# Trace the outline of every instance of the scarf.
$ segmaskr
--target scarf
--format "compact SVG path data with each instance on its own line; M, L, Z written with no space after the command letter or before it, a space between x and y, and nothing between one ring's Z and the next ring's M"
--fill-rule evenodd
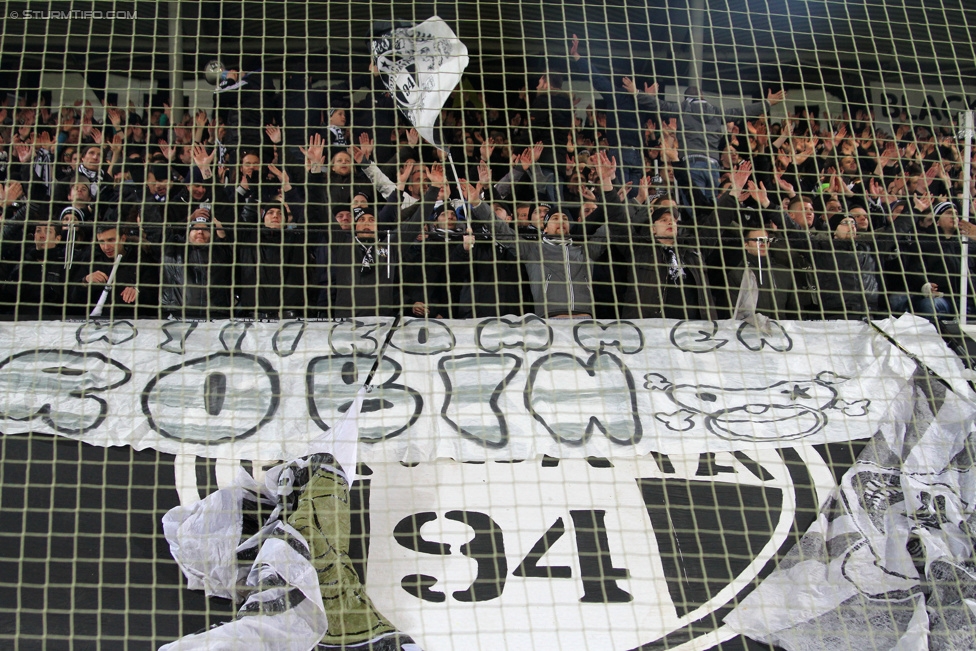
M560 246L567 247L571 246L575 243L571 237L551 237L548 235L542 234L542 242L556 246Z
M333 125L329 125L329 131L333 134L334 140L333 144L336 145L345 146L350 144L346 142L344 133L343 128Z
M668 279L673 283L677 285L685 276L685 272L673 247L663 247L669 259Z
M357 237L353 238L359 246L363 254L360 271L361 275L370 275L373 271L373 265L375 264L374 253L374 249L375 245L372 244L368 245L364 243Z
M52 181L52 176L53 158L50 151L46 149L38 149L34 161L34 172L36 177L40 179L50 195L50 189Z
M92 200L96 199L98 190L99 175L99 171L91 171L80 164L77 171L88 179L90 183L90 192Z

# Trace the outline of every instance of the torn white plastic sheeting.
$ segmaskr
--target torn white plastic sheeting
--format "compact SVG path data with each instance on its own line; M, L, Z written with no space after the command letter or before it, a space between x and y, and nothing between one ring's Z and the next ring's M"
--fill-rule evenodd
M187 636L162 647L159 651L202 651L252 649L259 651L307 651L315 646L328 631L328 622L320 591L317 573L310 561L307 543L299 532L277 518L277 510L272 511L268 521L257 533L241 543L243 499L260 500L270 509L277 497L270 487L257 484L243 469L239 472L237 485L218 490L199 502L171 509L163 518L164 532L174 558L187 578L189 589L203 589L207 595L229 599L236 603L247 597L236 619L203 632ZM239 563L239 551L256 547L256 556L249 567ZM277 482L269 473L268 483Z
M976 521L976 441L974 404L928 377L915 385L915 397L905 421L874 438L844 477L818 519L778 567L724 622L737 633L793 651L896 649L903 651L976 648L976 572L974 568L973 526Z

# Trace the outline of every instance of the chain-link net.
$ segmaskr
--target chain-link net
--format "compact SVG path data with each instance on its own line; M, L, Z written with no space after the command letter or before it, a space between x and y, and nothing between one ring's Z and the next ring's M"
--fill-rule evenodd
M974 399L965 330L974 302L970 259L976 10L963 3L673 0L658 7L646 3L6 2L0 56L0 546L0 646L13 649L204 648L306 649L615 648L943 649L976 647L973 517Z

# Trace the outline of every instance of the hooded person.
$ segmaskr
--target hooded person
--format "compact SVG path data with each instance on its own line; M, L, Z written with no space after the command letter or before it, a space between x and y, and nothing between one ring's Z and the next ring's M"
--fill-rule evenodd
M304 228L296 228L287 205L282 203L271 203L263 206L259 212L246 208L237 227L238 314L254 318L294 318L305 315L305 272L308 260Z

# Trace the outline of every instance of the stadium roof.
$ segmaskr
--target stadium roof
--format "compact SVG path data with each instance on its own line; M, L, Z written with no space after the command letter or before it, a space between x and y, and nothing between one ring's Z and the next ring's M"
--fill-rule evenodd
M883 77L907 84L937 81L951 87L976 82L976 2L917 0L666 0L653 8L647 0L563 0L491 0L445 3L373 3L338 0L323 2L270 0L231 2L175 1L167 2L27 2L4 15L0 85L7 87L31 87L29 76L42 69L130 75L140 78L166 79L169 69L169 12L178 13L183 35L183 65L186 75L199 75L206 60L217 56L226 61L243 60L245 68L258 60L265 70L304 68L314 75L342 75L366 70L367 38L374 20L418 22L436 13L450 23L471 51L471 72L506 75L542 69L546 60L564 59L568 34L577 33L585 42L589 55L638 60L637 74L666 81L686 79L692 54L691 27L696 5L702 6L702 85L711 89L778 84L834 87L867 85ZM90 16L55 12L100 12Z

